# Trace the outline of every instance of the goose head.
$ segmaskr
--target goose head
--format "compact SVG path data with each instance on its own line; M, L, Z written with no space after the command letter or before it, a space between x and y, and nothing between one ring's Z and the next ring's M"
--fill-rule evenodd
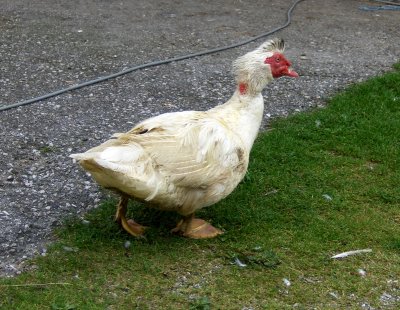
M274 79L285 76L292 77L298 77L298 74L290 68L291 64L283 54L285 45L283 40L276 38L265 42L256 49L238 58L233 64L233 71L237 81L240 94L250 94L254 95L260 93L266 85Z

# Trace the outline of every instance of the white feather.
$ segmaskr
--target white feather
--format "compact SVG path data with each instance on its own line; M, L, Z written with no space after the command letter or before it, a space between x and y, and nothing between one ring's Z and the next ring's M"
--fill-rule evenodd
M103 186L113 188L135 198L151 202L151 204L165 210L174 210L184 215L188 215L201 208L213 204L230 194L244 177L248 164L250 151L257 135L263 115L263 99L260 91L273 79L269 65L264 63L265 58L271 55L274 50L283 50L283 43L278 40L270 40L255 50L239 58L234 64L234 71L238 82L245 82L249 91L243 95L237 90L228 102L207 111L191 111L168 113L153 117L143 121L126 133L118 133L111 139L85 153L70 155L74 159L78 160L83 167L88 170L96 181Z
M133 163L138 159L141 154L142 150L135 146L118 146L116 147L110 147L105 149L99 156L101 160L117 163Z
M360 250L356 250L344 252L333 256L330 258L335 259L344 258L349 256L358 254L363 253L367 253L372 252L372 249L362 249Z

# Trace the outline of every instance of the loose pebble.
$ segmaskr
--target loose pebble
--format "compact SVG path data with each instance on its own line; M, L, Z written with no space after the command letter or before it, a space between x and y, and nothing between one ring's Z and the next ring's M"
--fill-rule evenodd
M125 249L129 249L131 245L131 243L128 239L126 242L125 240L124 247Z
M291 286L291 282L286 278L285 279L284 277L283 282L286 287L290 287Z

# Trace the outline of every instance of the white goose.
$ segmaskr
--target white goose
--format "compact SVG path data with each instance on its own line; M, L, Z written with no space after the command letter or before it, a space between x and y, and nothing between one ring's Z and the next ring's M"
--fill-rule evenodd
M284 40L274 39L266 42L253 51L237 59L233 65L237 83L237 88L233 95L225 104L217 106L207 111L188 111L163 114L143 121L126 133L116 134L108 141L83 153L71 155L102 186L117 191L121 196L116 215L116 220L121 223L124 229L133 236L141 236L146 228L132 220L126 220L127 203L130 198L146 202L148 206L162 210L179 212L183 217L174 230L189 238L212 238L223 232L205 221L194 217L195 211L214 204L231 193L244 177L248 166L250 150L257 135L262 120L264 104L261 92L265 86L275 78L283 76L297 77L299 75L290 69L291 64L283 56Z

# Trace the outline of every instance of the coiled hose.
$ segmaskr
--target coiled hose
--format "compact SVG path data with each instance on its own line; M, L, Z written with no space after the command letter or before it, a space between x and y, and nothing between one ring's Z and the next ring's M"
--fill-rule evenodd
M40 101L71 91L112 79L141 69L158 66L174 62L215 53L238 47L249 43L277 32L289 26L291 22L292 11L293 11L297 4L304 0L297 0L287 9L286 22L282 25L270 31L261 34L255 37L222 47L211 49L191 54L176 57L164 60L156 61L140 65L126 69L116 73L101 77L65 88L40 96L17 103L3 106L0 106L0 112L3 111L34 103Z

